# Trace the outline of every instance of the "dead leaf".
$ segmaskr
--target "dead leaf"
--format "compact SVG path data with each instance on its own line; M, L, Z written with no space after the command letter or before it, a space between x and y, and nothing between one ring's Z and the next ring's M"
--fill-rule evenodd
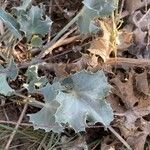
M73 63L76 67L77 67L78 71L84 69L86 69L88 67L90 60L91 62L91 57L87 54L82 54L82 57L78 58L80 59ZM77 71L77 70L76 69L76 71Z
M149 89L147 76L147 72L145 70L143 73L139 74L136 73L135 76L136 82L136 86L138 90L139 91L145 94L145 95L149 95Z
M150 106L146 106L148 107L140 107L142 108L136 107L131 110L126 111L128 112L122 113L122 116L125 116L125 119L122 118L117 120L120 122L119 126L121 133L124 137L124 138L129 140L130 141L129 144L132 145L133 145L132 141L136 142L135 141L135 139L137 139L136 135L137 137L138 135L140 139L141 138L138 133L142 134L141 133L147 134L148 133L149 135L150 130L149 123L142 118L144 116L148 115L150 111ZM145 124L146 121L149 124ZM140 150L142 150L141 148Z
M125 50L130 46L132 45L133 41L133 34L131 28L133 27L131 26L128 28L124 28L118 31L116 30L116 34L117 34L114 39L113 36L112 22L111 21L107 19L106 21L106 19L102 21L98 21L100 22L100 25L103 31L103 36L97 38L92 41L89 49L88 50L90 53L96 56L100 56L103 60L105 63L108 60L111 53L114 52L115 55L115 49L120 50L120 51ZM115 46L114 44L115 42Z
M135 130L135 122L138 118L142 118L144 116L148 115L150 112L150 106L146 106L148 107L140 107L142 108L137 107L133 108L133 109L126 112L124 114L126 118L125 124L124 124L127 129L131 130Z
M146 44L145 41L145 37L146 39L147 32L142 31L140 28L136 28L133 32L134 38L135 45L136 44L141 47Z
M150 4L150 1L148 0L126 0L125 3L125 7L127 11L131 14L133 13L138 9L145 6Z
M86 145L85 137L83 136L78 137L77 139L71 142L66 142L70 140L68 137L64 136L63 137L61 140L63 140L60 142L65 143L67 144L63 144L61 147L61 150L88 150L87 143Z
M134 41L136 45L137 43L138 48L139 47L141 55L148 59L149 57L148 43L148 40L146 39L149 39L147 35L150 35L148 34L150 27L150 8L144 15L140 12L142 11L136 11L133 15L133 19L132 17L133 22L137 28L133 31L134 37ZM143 49L145 50L142 50Z
M117 50L121 50L119 51L125 50L130 46L132 45L133 39L133 33L132 32L127 30L128 29L123 29L118 32L117 42L118 40L117 44L118 42L117 49Z
M68 72L67 74L66 69L67 64L61 63L44 63L40 65L39 64L39 69L46 73L46 71L49 75L51 72L54 72L56 76L57 77L61 77L59 78L68 76Z
M97 59L99 58L92 56L90 56L86 54L82 54L82 58L81 56L78 60L75 61L77 62L69 63L44 63L39 66L39 68L43 71L48 73L49 75L52 72L54 72L56 76L56 77L60 78L65 77L69 75L71 73L77 72L87 68L90 69L96 67L98 65L98 61Z
M150 122L145 121L143 120L141 124L142 126L141 130L143 131L137 131L134 136L130 137L128 137L127 142L132 146L134 150L144 150L144 146L146 141L147 136L150 134Z
M93 68L97 69L95 68L99 65L98 61L98 57L94 55L90 56L92 55L85 54L82 54L82 56L79 60L74 63L72 63L72 66L77 66L75 68L77 69L75 70L72 68L74 72L75 71L80 71L84 69L92 70ZM69 63L68 65L70 65Z
M134 104L139 101L138 100L136 97L135 97L133 89L133 80L132 75L130 72L128 81L124 82L123 82L117 77L116 77L112 79L111 78L111 82L115 84L116 87L114 89L114 93L121 98L122 101L125 105L127 109L129 109L133 108Z
M132 21L136 27L139 27L138 23L140 19L141 19L143 15L141 11L139 9L137 12L136 10L132 16Z
M107 102L109 102L110 103L112 108L115 113L124 113L125 111L125 109L121 106L119 101L119 97L114 95L113 93L110 93L108 97L107 98Z
M112 30L110 25L105 21L100 21L100 25L103 31L103 36L101 37L99 37L95 39L91 42L90 48L88 50L91 54L100 56L103 60L105 63L107 59L109 59L110 52L111 53L113 51L110 41L111 43L110 39L111 41L111 30Z
M136 26L143 31L148 30L149 30L150 26L150 8L144 15L140 12L142 11L136 11L133 16L133 21Z

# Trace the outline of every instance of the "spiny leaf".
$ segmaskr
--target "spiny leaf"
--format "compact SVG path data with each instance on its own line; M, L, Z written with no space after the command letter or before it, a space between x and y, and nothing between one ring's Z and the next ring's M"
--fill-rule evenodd
M78 20L77 23L79 27L81 33L89 33L90 25L91 21L95 19L94 18L102 17L106 16L111 15L112 12L116 9L117 5L117 0L84 0L83 2L84 6L81 11L81 15Z
M93 123L99 122L103 123L105 127L107 127L113 119L113 113L111 108L110 105L105 102L105 98L110 90L110 86L107 82L106 78L103 72L101 71L96 72L98 73L90 73L85 71L81 71L67 78L62 81L62 87L63 85L66 89L62 91L60 91L56 97L56 99L60 104L59 108L58 108L55 117L56 115L56 122L60 123L69 123L69 124L76 132L83 131L85 130L86 124L86 120L88 120L88 118L91 118Z
M13 94L14 90L8 85L7 79L7 77L9 81L9 79L13 79L15 80L18 74L18 68L15 63L13 59L11 59L10 62L6 68L4 68L1 64L0 67L0 72L3 72L1 73L0 74L0 94L2 94L6 96L11 96L9 95Z
M0 72L1 72L5 73L7 78L13 80L15 80L18 75L19 69L13 59L10 59L10 60L7 66L6 67L5 69L1 64L0 67Z
M84 0L83 3L87 8L97 12L98 15L102 17L103 16L111 15L112 12L116 9L118 0Z
M7 74L3 73L1 74L0 75L0 94L7 96L10 96L14 91L8 84L6 78L7 80Z
M30 67L29 67L26 73L27 79L26 84L22 85L27 89L28 89L28 91L32 93L32 92L36 91L36 88L42 88L45 84L46 86L47 80L48 79L44 76L40 77L38 75L38 65L34 65Z
M85 6L84 6L81 11L82 11L81 15L82 14L77 21L77 25L79 26L80 32L84 34L89 33L89 26L92 20L96 17L97 17L97 13L94 11L89 9Z
M57 83L53 84L54 85L47 84L47 86L41 89L40 88L42 95L43 93L44 97L45 103L43 108L38 112L34 114L28 114L28 115L30 118L30 122L32 122L34 126L34 129L43 129L47 132L51 131L52 129L53 131L58 133L63 131L63 127L57 123L55 121L55 114L57 109L59 105L60 104L56 101L55 100L56 96L58 92L59 84Z
M0 7L0 20L2 20L8 28L13 34L15 36L20 39L21 39L22 36L19 30L19 24L14 17L13 17L8 13L2 9Z
M20 17L18 22L19 22L21 27L20 31L21 29L25 34L25 35L29 40L32 36L33 35L38 34L43 36L47 34L51 26L52 22L49 17L46 16L46 19L43 18L43 14L44 14L42 9L41 9L37 6L32 6L30 10L25 14Z
M51 85L47 83L47 86L43 88L38 90L44 95L44 99L45 103L43 104L43 108L38 112L34 114L29 114L30 120L34 125L34 128L37 129L39 128L48 131L53 130L54 132L58 132L63 131L64 126L63 128L62 124L66 125L69 124L77 132L81 131L85 131L85 127L87 127L86 121L88 120L92 123L100 122L104 124L105 127L107 127L113 119L113 113L110 105L106 103L105 98L108 94L111 88L107 81L106 77L102 71L98 71L97 73L93 73L84 71L81 71L62 80L55 82Z

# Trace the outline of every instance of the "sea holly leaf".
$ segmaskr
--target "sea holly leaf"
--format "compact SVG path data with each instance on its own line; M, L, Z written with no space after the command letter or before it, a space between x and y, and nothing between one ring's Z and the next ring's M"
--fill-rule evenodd
M107 127L113 119L113 112L110 106L110 105L105 102L105 98L108 94L111 88L111 86L107 83L107 79L102 71L99 71L95 73L90 73L85 71L81 71L63 80L61 84L67 89L60 91L56 97L56 99L60 104L60 105L57 110L55 115L56 119L56 122L60 123L67 123L77 132L81 131L85 131L85 127L87 126L86 121L88 118L92 118L88 121L92 120L93 123L99 122L103 123L105 127Z
M10 79L15 80L18 75L19 69L13 59L11 59L7 67L8 72L7 70L8 74L7 72L7 77Z
M47 132L51 131L51 130L58 133L63 131L64 127L61 125L65 125L69 124L77 132L81 131L85 131L85 127L87 127L86 121L88 120L92 123L101 122L107 127L113 119L113 113L110 105L106 103L105 98L108 94L111 88L111 87L108 83L103 71L99 71L95 73L88 72L82 71L53 83L52 85L48 84L44 87L37 90L43 94L45 103L43 103L43 108L38 112L34 114L29 114L30 120L33 123L34 129L43 129Z
M94 11L89 9L85 6L84 6L81 11L82 12L81 15L77 21L77 24L81 33L85 34L90 32L89 29L90 22L96 17L97 17L97 13Z
M52 85L48 84L44 88L40 89L41 93L44 95L44 99L45 103L42 109L38 112L34 114L28 114L28 115L30 118L30 122L32 122L34 127L34 129L43 129L47 132L51 131L51 130L57 133L59 133L63 131L63 127L57 123L55 121L55 114L57 109L59 105L59 104L55 99L58 92L59 87L60 87L59 83L56 83Z
M13 9L17 10L18 12L22 11L26 11L27 9L28 8L29 8L32 2L32 0L22 0L22 5L17 7L13 7Z
M5 69L1 64L0 67L0 72L5 73L7 78L8 78L8 80L12 79L10 80L15 80L18 75L19 69L13 59L10 59L10 61L6 67Z
M55 123L55 119L54 115L56 111L56 109L52 109L52 107L57 107L58 105L59 104L55 102L57 101L53 101L49 103L46 103L44 107L38 112L34 114L28 114L29 118L30 116L29 122L32 122L33 124L33 126L35 130L39 129L43 129L47 132L51 131L51 130L56 133L59 133L63 131L63 127L62 127L57 123Z
M47 34L51 26L52 22L48 16L46 16L44 20L43 16L44 14L42 9L41 9L37 6L32 6L30 10L25 14L20 17L18 21L19 22L21 27L20 30L24 32L26 37L28 38L28 41L32 36L33 35L38 35L38 34L43 36Z
M3 73L1 73L0 76L0 84L1 82L0 87L0 94L7 96L11 96L9 95L13 94L14 90L8 85L7 80L7 74Z
M0 73L1 71L0 76L0 94L7 96L8 96L12 95L14 91L9 85L7 81L8 76L9 78L9 73L8 68L4 68L1 64L0 67Z
M84 0L83 3L87 8L97 12L98 15L102 17L103 16L111 15L112 12L117 8L117 4L118 0Z
M117 0L84 0L83 2L84 6L81 11L81 14L78 20L77 19L77 23L79 27L81 33L85 34L90 32L91 26L90 28L91 23L95 18L107 16L112 14L111 13L117 8ZM93 31L95 31L94 29Z
M15 18L8 13L2 9L0 7L0 21L1 19L4 23L12 33L14 36L20 39L22 38L22 36L19 30L20 26L19 28L19 23L17 22Z
M36 89L42 88L45 84L46 86L47 81L48 82L46 77L45 76L39 77L38 74L38 65L33 65L29 67L26 73L27 79L26 84L22 85L30 92L31 92L31 93L36 91Z
M18 69L13 59L11 59L10 62L6 68L4 68L1 64L0 67L0 73L1 71L0 76L0 94L2 94L6 96L8 96L12 95L14 91L9 85L7 81L8 78L8 80L11 79L15 80L18 74Z

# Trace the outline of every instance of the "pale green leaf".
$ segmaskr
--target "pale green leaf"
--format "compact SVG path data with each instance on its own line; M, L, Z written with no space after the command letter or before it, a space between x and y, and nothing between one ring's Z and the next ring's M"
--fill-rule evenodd
M56 118L56 122L63 123L68 123L76 132L83 131L84 131L86 126L87 126L86 121L89 118L91 118L93 123L99 122L103 123L105 127L107 127L113 119L113 113L111 108L110 105L105 102L105 98L108 94L110 90L111 86L107 83L107 79L102 71L98 71L97 73L90 73L85 71L81 71L67 78L62 81L62 87L63 85L66 89L62 91L60 91L56 97L56 99L60 104L60 105L55 115Z
M14 17L13 17L8 13L2 9L0 7L0 21L1 19L4 23L12 33L13 35L20 39L22 38L21 34L19 30L19 24Z
M37 6L32 6L30 10L25 14L20 17L18 21L20 23L21 29L19 30L22 30L25 34L25 36L29 39L33 36L31 35L36 35L38 34L43 36L47 34L51 26L52 22L49 17L46 16L45 20L43 17L44 14L42 9L41 9Z
M30 118L30 122L32 122L34 127L34 129L43 129L47 132L51 131L52 129L53 131L58 133L63 131L63 127L57 123L55 121L55 114L57 109L59 105L60 104L56 101L55 100L56 96L58 92L57 90L59 89L59 85L60 84L56 83L52 85L49 84L45 87L41 89L40 89L42 93L44 96L45 103L43 108L38 112L34 114L30 114L28 115Z
M36 89L42 88L45 84L46 86L47 81L48 82L46 77L45 76L39 77L38 74L38 65L32 65L34 66L30 66L27 71L26 73L27 79L26 83L23 85L30 93L31 91L31 93L36 91Z
M6 79L7 79L7 75L5 73L1 73L3 74L0 74L0 94L7 96L11 96L9 95L13 94L14 90L9 86Z
M38 36L36 35L34 35L31 40L31 46L34 47L41 47L43 43L42 39Z

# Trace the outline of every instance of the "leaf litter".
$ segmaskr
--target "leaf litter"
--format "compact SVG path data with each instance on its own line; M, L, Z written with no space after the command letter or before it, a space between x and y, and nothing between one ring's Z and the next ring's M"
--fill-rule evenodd
M80 39L76 39L66 44L58 44L59 46L53 49L51 53L42 58L39 65L33 63L37 59L32 56L32 49L37 49L37 57L43 46L45 46L48 40L54 37L60 28L65 25L64 23L69 21L73 16L65 17L65 11L61 12L63 10L77 12L77 6L81 5L81 1L74 3L62 0L52 4L52 9L47 7L51 3L44 1L40 4L34 1L34 6L31 5L31 1L22 1L22 5L18 1L18 6L9 4L6 8L7 12L12 13L10 8L21 14L20 29L15 19L16 15L10 16L4 20L6 14L2 8L0 11L4 14L1 16L3 23L0 22L0 39L1 43L0 46L1 52L0 57L2 60L1 75L1 79L0 93L2 96L1 101L6 101L1 108L6 111L0 112L1 116L8 116L0 119L4 124L13 123L8 121L13 119L8 108L13 107L21 112L23 107L19 105L13 106L10 101L14 103L19 99L19 103L27 102L33 104L34 100L38 101L41 106L37 108L29 106L22 122L30 125L30 121L35 129L44 129L49 135L51 130L58 133L63 132L59 140L59 144L54 145L53 149L66 149L70 150L89 149L93 150L102 149L114 149L118 150L122 149L126 149L122 141L117 139L111 131L105 129L110 125L116 130L132 149L137 150L149 149L150 121L150 69L149 60L150 56L149 43L149 30L150 20L149 1L136 1L134 0L120 1L119 6L122 15L126 10L127 15L117 22L113 22L113 16L101 18L94 17L102 11L101 7L102 1L98 0L93 1L83 0L84 7L83 12L77 23L81 32L76 31L69 34L69 38L84 33L95 32ZM14 60L8 61L10 58L5 59L3 49L7 49L7 38L5 32L13 34L12 29L17 25L15 32L16 37L24 37L13 45L13 54ZM31 143L37 145L32 149L36 149L41 144L36 144L26 139L27 143L24 149L29 149ZM109 7L109 11L115 10L116 4L112 7L111 3L107 3L104 8ZM13 147L18 141L17 136L11 143ZM24 67L24 62L31 61L31 65ZM6 146L0 138L0 142L3 148ZM5 26L10 26L9 31L5 30ZM114 64L107 63L113 58ZM74 134L80 131L86 131L83 133ZM21 123L19 130L24 128ZM34 24L41 24L35 28ZM26 141L19 141L20 145ZM141 64L145 59L147 63ZM15 89L19 89L15 95ZM16 111L14 120L16 123ZM93 24L98 21L99 25ZM70 141L73 136L77 137ZM24 53L26 57L21 57ZM39 38L33 41L35 37ZM21 98L26 99L23 102ZM71 8L70 5L76 6ZM117 63L120 58L121 62ZM131 64L133 59L134 65ZM51 18L46 18L51 15ZM116 23L114 28L113 23ZM30 17L25 16L29 14ZM50 29L51 31L47 34Z

